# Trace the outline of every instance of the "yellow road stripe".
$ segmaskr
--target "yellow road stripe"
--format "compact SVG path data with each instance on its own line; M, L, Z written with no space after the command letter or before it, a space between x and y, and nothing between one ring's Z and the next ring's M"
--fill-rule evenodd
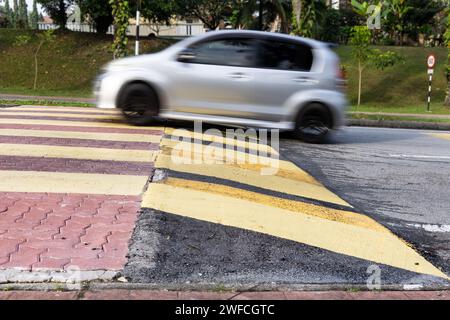
M144 176L114 175L100 174L68 173L46 172L23 171L0 171L0 192L27 192L50 193L70 193L93 194L118 195L132 195L136 196L141 194L148 178Z
M171 156L163 154L159 154L154 167L160 168L164 168L176 171L213 177L230 180L270 190L318 200L332 203L351 207L348 203L321 185L313 184L307 178L305 181L293 180L286 178L273 175L262 176L259 172L251 170L246 170L238 167L219 164L181 164L172 162Z
M372 219L364 215L348 211L339 210L302 202L267 195L219 184L209 183L169 177L164 182L164 184L176 187L184 188L206 192L254 202L269 206L318 217L334 221L353 225L383 232L390 232L390 231Z
M391 233L381 232L357 226L333 221L261 204L225 196L162 184L150 184L148 191L144 195L143 206L182 216L219 224L258 232L306 244L339 253L415 272L447 278L447 276L422 257L404 242Z
M49 120L22 119L0 119L0 124L11 124L34 125L44 125L65 126L72 127L70 126L86 127L109 128L135 129L138 130L164 130L164 127L136 127L125 124L117 123L88 122L78 121Z
M46 145L7 144L0 144L0 155L7 156L24 156L35 157L58 158L64 158L88 160L99 160L122 161L147 162L154 161L158 151L134 150L108 149L104 148L75 147Z
M246 148L263 152L271 153L277 155L278 155L278 152L270 146L263 144L230 138L208 134L199 133L193 132L183 129L166 128L165 133L171 135L184 138L182 141L190 143L192 139L196 139L201 140L207 142L213 142L217 144L221 144L233 146L237 146L242 148Z
M22 107L12 108L8 110L14 110L37 111L61 111L68 112L73 111L87 113L94 113L115 114L119 114L120 112L119 110L115 109L106 109L87 107L69 107L49 106L20 106Z
M77 118L96 119L100 119L115 120L122 119L122 117L111 114L112 115L105 115L87 114L65 113L38 112L29 112L25 113L21 112L3 111L0 111L0 116L4 115L9 116L17 116L20 118L21 116L25 116L48 117L71 118Z
M33 137L58 138L78 139L89 140L115 141L132 142L136 142L159 143L161 139L161 136L145 134L132 134L110 133L101 133L61 131L39 130L11 129L0 129L0 136L10 136Z
M450 140L450 134L446 133L429 133L428 135L438 138L448 140Z
M161 149L163 154L167 156L174 156L179 161L183 163L197 163L194 161L200 161L208 165L212 163L223 164L241 169L254 171L260 173L272 166L277 170L271 170L270 174L286 178L305 182L317 185L321 184L307 173L290 162L282 160L258 156L239 151L231 150L225 150L220 147L207 146L182 143L179 145L180 149L175 149L175 144L171 144L173 148L167 146L168 142L163 139Z

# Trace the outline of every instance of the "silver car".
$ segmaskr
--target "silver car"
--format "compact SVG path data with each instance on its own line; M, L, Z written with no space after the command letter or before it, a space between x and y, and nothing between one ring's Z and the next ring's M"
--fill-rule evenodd
M336 54L324 43L308 39L280 34L254 31L217 31L184 40L158 53L116 60L105 67L104 72L97 78L95 91L99 108L119 108L128 122L134 125L146 125L156 118L176 119L252 127L292 130L299 138L311 142L321 142L331 130L344 124L344 113L347 103L345 95L341 90L340 63Z

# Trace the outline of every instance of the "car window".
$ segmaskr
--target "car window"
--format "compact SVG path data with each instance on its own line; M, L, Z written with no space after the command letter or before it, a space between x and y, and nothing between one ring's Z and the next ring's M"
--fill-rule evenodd
M310 71L313 63L313 58L312 49L308 46L304 44L284 41L262 41L260 44L259 55L257 67L262 68L296 71Z
M216 40L195 44L189 48L195 53L195 57L190 63L218 65L244 67L251 67L255 65L256 49L254 42L250 39L232 38L234 39L226 39Z

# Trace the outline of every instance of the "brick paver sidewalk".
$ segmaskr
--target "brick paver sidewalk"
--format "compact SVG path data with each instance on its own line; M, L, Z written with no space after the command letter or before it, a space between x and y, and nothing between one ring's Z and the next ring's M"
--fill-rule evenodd
M39 282L52 280L68 275L60 272L70 270L79 281L112 277L125 265L128 246L140 206L141 195L153 171L153 163L163 131L155 128L134 128L123 124L114 111L84 108L40 107L20 107L0 109L0 282Z

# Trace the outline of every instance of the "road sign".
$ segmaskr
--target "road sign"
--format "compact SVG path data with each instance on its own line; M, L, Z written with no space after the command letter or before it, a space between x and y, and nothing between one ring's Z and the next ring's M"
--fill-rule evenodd
M436 59L434 55L432 54L427 57L427 61L429 80L428 92L427 103L427 111L430 111L431 96L432 88L432 82L434 70L434 67L436 63Z
M436 61L436 59L434 55L432 54L428 56L427 61L427 65L429 69L433 69L435 65Z

